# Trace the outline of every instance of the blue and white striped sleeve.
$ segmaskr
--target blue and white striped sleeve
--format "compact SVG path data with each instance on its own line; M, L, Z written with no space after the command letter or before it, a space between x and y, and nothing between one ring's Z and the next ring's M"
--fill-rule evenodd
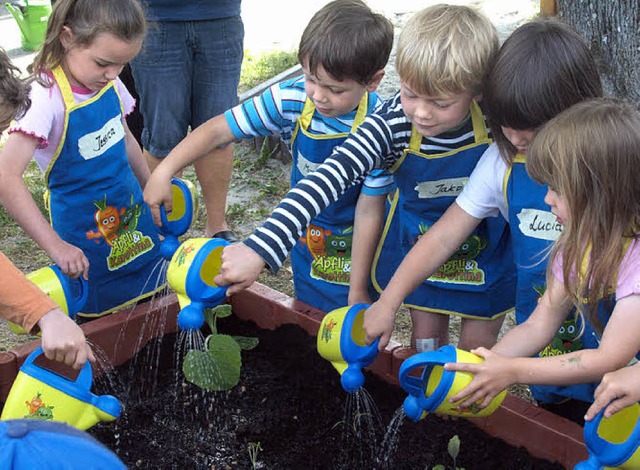
M388 170L374 169L366 177L363 183L361 193L370 196L377 196L386 195L397 188L395 182L393 175Z
M225 112L225 118L235 137L241 139L263 136L275 135L281 133L284 121L282 111L279 85L277 84L271 87L260 95L248 100L237 106Z
M273 272L277 272L296 242L313 218L329 205L334 202L352 185L361 181L365 175L375 168L384 165L382 156L390 154L392 142L392 133L385 120L376 115L370 115L365 121L327 160L290 190L274 211L269 219L246 240L245 244L259 255Z

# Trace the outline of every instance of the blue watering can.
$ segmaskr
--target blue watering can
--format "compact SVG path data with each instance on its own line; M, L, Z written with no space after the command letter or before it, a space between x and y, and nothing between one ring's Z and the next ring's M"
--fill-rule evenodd
M349 393L353 393L364 385L365 378L362 369L370 365L378 354L379 338L370 345L365 344L366 333L363 328L364 317L366 310L370 305L361 303L351 306L343 307L332 311L326 314L321 324L317 338L317 348L320 355L331 363L341 375L341 384L344 390Z
M160 246L160 253L165 259L170 260L180 245L178 237L184 234L188 231L196 217L197 213L197 192L195 186L189 181L174 177L171 182L172 192L172 211L168 216L164 207L160 205L161 226L158 231L165 237Z
M183 242L172 257L167 272L167 279L169 284L176 292L181 310L178 316L178 326L184 330L200 329L204 323L204 309L217 306L226 299L227 286L218 286L213 280L220 270L222 250L229 244L226 240L215 238L193 238Z
M609 418L604 418L602 409L593 420L584 423L584 442L590 454L588 460L577 464L573 470L599 470L612 467L624 469L640 469L640 452L638 448L640 444L640 405L636 403L620 411Z

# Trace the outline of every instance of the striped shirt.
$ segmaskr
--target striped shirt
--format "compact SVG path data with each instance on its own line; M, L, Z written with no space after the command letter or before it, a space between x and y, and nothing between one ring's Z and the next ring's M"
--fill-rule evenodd
M305 83L304 75L272 86L263 93L225 112L225 117L235 137L241 139L245 139L260 136L280 135L281 139L290 147L292 133L301 114L306 100ZM327 118L315 112L307 131L317 135L344 133L350 133L357 109L350 112L334 118ZM382 102L376 93L371 93L368 105L367 114L371 114Z
M297 240L306 228L311 220L330 204L334 202L353 184L360 181L373 169L390 169L409 146L412 125L402 109L399 92L377 111L368 116L355 133L351 134L341 146L336 148L330 157L314 171L292 188L276 208L269 219L246 240L245 244L259 255L274 273L279 269ZM456 129L431 138L422 138L420 152L427 154L433 154L447 152L471 144L475 142L471 119L469 116L464 123Z

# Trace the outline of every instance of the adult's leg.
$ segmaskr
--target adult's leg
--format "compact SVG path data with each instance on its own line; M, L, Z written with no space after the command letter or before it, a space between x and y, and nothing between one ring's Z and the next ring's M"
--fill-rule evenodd
M211 118L224 112L234 106L238 102L237 92L243 56L243 48L244 30L241 18L238 16L217 20L193 22L196 40L194 59L192 106L193 114L191 122L193 129ZM224 148L213 151L195 163L196 174L200 183L207 213L205 236L214 236L222 232L221 236L236 237L227 231L228 227L225 219L226 199L233 166L233 146L229 145Z

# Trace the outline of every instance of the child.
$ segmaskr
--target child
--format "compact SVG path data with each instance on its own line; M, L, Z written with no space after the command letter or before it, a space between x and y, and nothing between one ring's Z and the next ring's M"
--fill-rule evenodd
M31 92L32 108L10 130L10 135L0 156L0 200L15 219L65 273L73 277L83 275L89 281L89 295L83 314L90 317L106 314L154 293L162 283L156 279L160 261L158 236L149 212L143 204L141 187L146 183L149 173L139 147L126 126L123 116L133 108L133 100L117 77L123 66L139 51L146 27L142 9L137 0L59 0L55 5L49 21L45 41L33 64L35 79ZM43 172L48 189L48 203L51 225L44 218L21 177L32 157Z
M413 132L409 147L390 170L398 188L388 208L382 239L374 258L375 240L373 234L379 233L385 194L373 195L367 183L359 200L356 224L358 250L352 264L351 301L366 299L366 284L370 271L374 287L381 292L402 259L454 200L483 152L491 144L477 104L468 105L456 118L445 121L448 108L456 106L454 96L470 93L477 100L487 69L497 50L497 40L489 21L476 28L470 26L469 17L440 6L424 10L411 18L400 35L396 67L403 84L402 108L414 124L406 131ZM494 345L505 313L513 307L513 297L507 293L515 291L515 274L505 221L494 218L488 220L462 244L460 249L429 278L408 295L404 303L410 310L412 321L412 345L419 351L435 350L442 344L449 343L449 315L463 317L459 346L465 348ZM476 47L471 48L456 36L477 34ZM417 75L417 67L421 67L422 73ZM431 128L440 123L440 129Z
M401 90L378 111L367 118L360 128L345 141L324 164L297 185L280 204L270 219L244 243L224 250L221 274L215 282L238 284L230 287L229 294L237 292L255 280L265 263L274 271L279 267L295 240L297 234L319 210L337 199L353 181L357 181L374 168L386 167L392 169L404 198L402 212L407 218L397 242L389 244L394 251L384 259L401 258L421 234L421 229L430 226L452 201L490 142L482 114L474 99L479 95L485 75L498 49L497 33L489 20L471 8L463 6L437 5L417 13L403 30L398 46L397 67L401 80ZM452 263L452 278L425 284L409 304L447 314L455 313L484 319L471 321L473 328L467 328L470 344L493 344L505 312L514 306L509 294L514 290L509 261L511 254L504 221L495 219L480 228L473 236L480 241L477 258ZM468 280L456 267L464 264L472 267Z
M434 226L420 240L411 254L407 256L380 298L368 311L364 324L368 342L381 335L380 348L386 345L392 331L396 311L402 300L454 252L483 218L501 215L509 222L517 271L516 322L521 324L534 309L544 289L546 263L543 255L561 232L561 227L545 202L546 187L531 180L525 170L527 146L539 128L562 111L583 100L601 96L602 90L596 64L586 44L576 32L560 22L549 20L536 20L518 27L501 47L498 57L487 78L483 96L496 142L486 152L471 175L462 193ZM575 325L568 324L542 355L560 354L580 344L571 342L575 337ZM569 395L552 393L544 387L532 387L533 396L540 402L551 403L566 399Z
M203 124L182 142L155 170L145 191L145 199L152 208L159 203L168 204L170 176L211 151L239 138L279 134L291 147L294 161L290 183L294 185L321 164L330 154L363 120L381 101L374 92L381 80L393 43L393 26L385 17L372 12L361 0L336 0L328 4L315 14L303 33L297 56L304 72L303 76L273 86L263 94ZM342 198L323 211L311 223L308 230L298 241L291 256L296 298L322 310L329 311L347 304L352 230L356 201L361 187L355 183Z
M465 407L477 402L482 408L500 391L514 383L541 384L559 386L590 383L591 393L580 398L592 402L594 385L606 373L624 366L640 351L640 269L640 188L637 183L637 175L640 170L640 113L630 105L607 99L596 99L577 104L550 121L533 140L527 156L526 168L533 179L549 187L545 200L564 229L552 249L547 270L547 289L530 317L505 335L491 351L481 348L473 351L486 360L480 364L446 364L445 369L467 371L475 374L472 384L450 399ZM544 348L568 317L572 306L576 308L586 349L569 352L563 355L537 358L528 357ZM591 341L591 326L597 333L596 341Z
M30 281L14 266L4 254L0 253L0 316L21 326L27 331L33 334L40 330L42 334L42 346L45 356L49 359L60 361L77 369L82 368L87 360L96 361L93 352L86 342L83 330L59 308L55 302ZM12 120L23 115L30 106L27 84L19 78L19 70L13 65L4 51L0 48L0 134L4 131Z

